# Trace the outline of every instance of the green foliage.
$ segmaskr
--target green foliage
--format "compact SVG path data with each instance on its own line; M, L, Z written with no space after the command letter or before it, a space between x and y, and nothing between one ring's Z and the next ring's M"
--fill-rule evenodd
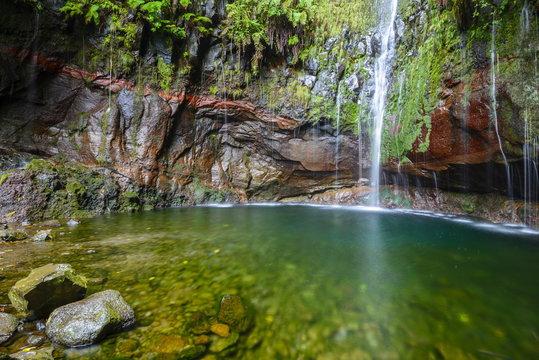
M267 46L274 48L279 54L284 55L287 48L291 49L296 60L307 32L313 23L315 10L315 0L237 0L231 4L227 4L228 16L223 34L231 38L244 52L246 47L252 45L255 51L252 61L253 68L256 70L261 59L263 50Z
M166 92L170 91L170 86L172 81L172 77L174 73L174 69L173 65L168 64L160 57L159 56L157 66L160 80L160 84L163 90L167 91Z

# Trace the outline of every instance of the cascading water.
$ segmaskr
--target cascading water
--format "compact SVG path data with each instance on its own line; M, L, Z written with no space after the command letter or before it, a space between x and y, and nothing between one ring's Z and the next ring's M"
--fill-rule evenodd
M336 145L335 154L335 182L337 183L338 179L338 175L339 167L338 169L339 159L339 149L340 145L339 141L340 129L340 115L341 99L340 82L339 80L337 91L337 97L336 101L337 113L336 134L336 140L335 147Z
M512 192L511 177L509 165L506 156L504 152L499 130L497 111L496 84L496 66L495 27L495 18L493 15L492 28L491 51L491 89L492 111L492 117L494 124L496 134L500 150L505 166L506 170L507 184L507 193L508 197L512 197Z
M380 169L382 130L383 125L389 73L392 67L392 62L395 51L395 29L394 25L396 18L398 0L387 0L382 2L380 8L382 12L380 26L380 30L382 34L381 43L380 54L375 63L375 91L372 106L374 117L374 130L372 136L371 149L372 155L371 178L371 186L375 192L371 199L371 205L379 205ZM387 1L391 1L391 6L387 6ZM390 10L389 14L386 9Z

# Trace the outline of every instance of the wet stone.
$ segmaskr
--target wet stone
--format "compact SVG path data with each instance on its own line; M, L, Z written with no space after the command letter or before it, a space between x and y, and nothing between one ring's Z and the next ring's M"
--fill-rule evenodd
M228 294L223 296L221 301L218 315L218 319L222 322L229 325L232 329L237 330L241 332L247 331L251 324L251 317L246 306L240 296Z
M19 322L18 318L10 314L0 312L0 344L6 342L13 334L16 330Z
M9 355L13 358L21 360L54 360L53 354L53 350L54 350L52 346L47 346L37 349L33 349L29 351L24 350L11 355Z
M57 220L47 220L49 221L45 221L39 224L40 227L61 227L61 223Z
M230 329L228 325L224 324L219 324L219 323L211 326L211 332L221 337L225 338L229 336L230 336Z
M21 231L13 230L4 230L0 231L0 241L11 242L20 241L24 240L28 238L27 234Z
M63 306L55 310L48 319L46 327L46 333L51 341L57 343L67 346L83 346L92 344L102 339L109 334L122 331L131 327L135 324L135 315L133 310L125 301L119 292L114 290L106 290L101 292L94 294L85 299Z
M18 281L10 290L8 295L11 302L17 311L24 316L34 317L38 319L43 318L50 314L53 310L60 306L82 299L86 292L86 279L82 276L76 274L70 265L66 264L49 264L33 270L30 274L25 278Z
M209 349L211 352L218 353L230 348L231 347L236 344L239 338L239 333L235 332L232 332L230 336L226 338L221 338L217 337L211 344Z
M52 234L50 229L48 230L42 230L37 232L32 238L33 241L44 241L53 240L54 238Z
M176 358L177 359L187 360L196 359L203 355L206 351L206 347L202 345L188 345L179 352Z
M192 333L197 335L209 333L210 331L210 324L207 316L204 314L200 312L195 312L189 321L187 325L187 329Z

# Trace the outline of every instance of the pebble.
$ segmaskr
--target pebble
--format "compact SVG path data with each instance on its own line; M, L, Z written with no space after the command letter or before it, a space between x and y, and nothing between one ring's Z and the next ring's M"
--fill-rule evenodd
M228 325L219 323L211 326L210 330L215 334L221 337L225 338L230 336L230 329Z

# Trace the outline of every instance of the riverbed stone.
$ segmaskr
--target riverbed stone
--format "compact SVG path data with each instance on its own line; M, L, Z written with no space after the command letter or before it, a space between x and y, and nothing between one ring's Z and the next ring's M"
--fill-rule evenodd
M31 317L39 319L47 316L55 309L60 306L82 299L86 292L87 283L84 277L75 273L72 267L68 264L48 264L39 268L32 270L30 274L25 278L18 281L10 290L8 295L11 302L17 311L24 316Z
M251 324L251 318L248 307L244 303L240 296L229 294L227 294L222 297L218 314L218 319L222 322L229 325L233 330L237 330L241 332L247 331Z
M0 241L11 242L24 240L28 238L28 235L24 232L16 230L11 230L7 229L9 230L4 230L0 231Z
M211 352L218 353L228 349L237 343L237 342L239 338L239 333L235 332L232 332L230 336L225 338L216 337L211 343L209 348Z
M206 334L210 332L210 325L209 320L207 316L201 312L195 312L190 319L187 324L187 329L192 333L196 335Z
M18 318L10 314L0 312L0 344L6 342L13 334L16 330L19 322Z
M21 351L10 355L12 359L25 360L54 360L53 353L54 350L52 346L49 345L44 347L27 351Z
M219 323L211 326L211 332L221 337L226 337L230 336L230 329L228 325Z
M58 308L52 313L47 322L46 329L46 333L51 341L70 347L90 345L95 343L109 334L122 331L130 328L136 323L134 311L129 304L127 304L119 292L115 290L106 290L101 292L94 294L85 299Z
M49 230L42 230L37 232L32 238L33 241L35 241L39 242L44 241L53 240L53 237L52 232L49 228Z

